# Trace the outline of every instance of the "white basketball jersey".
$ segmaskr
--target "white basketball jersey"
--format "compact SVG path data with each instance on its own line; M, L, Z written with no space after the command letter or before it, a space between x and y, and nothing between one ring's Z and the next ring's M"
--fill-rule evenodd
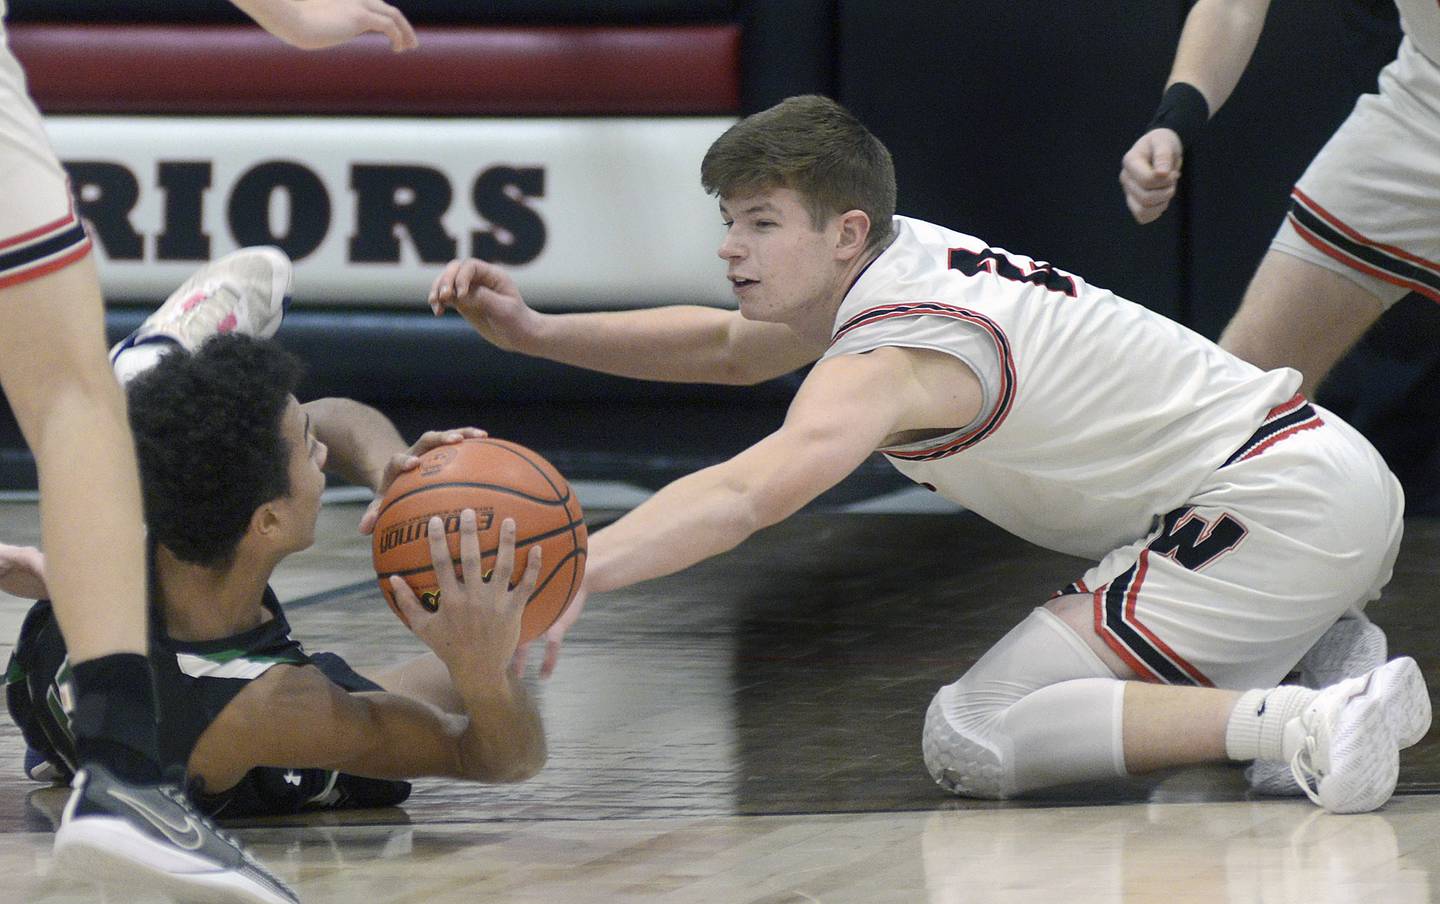
M1417 49L1433 63L1440 64L1440 3L1435 0L1395 0L1399 11L1403 30Z
M1175 322L1041 262L986 246L981 240L922 221L897 216L895 240L861 275L840 305L827 356L865 352L883 346L930 348L957 356L979 375L987 400L978 420L943 436L882 451L900 472L1027 540L1061 552L1096 558L1148 532L1154 518L1178 507L1249 439L1272 409L1295 396L1301 376L1289 368L1264 373Z

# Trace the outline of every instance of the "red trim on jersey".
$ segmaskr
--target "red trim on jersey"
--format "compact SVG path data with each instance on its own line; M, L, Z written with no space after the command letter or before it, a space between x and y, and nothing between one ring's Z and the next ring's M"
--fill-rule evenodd
M1307 399L1303 393L1296 393L1291 399L1272 408L1266 415L1262 422L1264 423L1285 415L1307 404Z
M1138 595L1148 569L1148 549L1142 551L1139 557L1139 569L1126 600L1125 613L1126 620L1150 641L1153 646L1194 679L1199 686L1214 687L1213 683L1199 670L1178 654L1137 618L1135 610Z
M1148 549L1144 549L1138 557L1136 573L1126 594L1123 617L1125 622L1144 637L1154 649L1191 678L1198 686L1213 687L1214 683L1197 668L1179 655L1142 622L1137 618L1136 609L1138 596L1148 571ZM1109 584L1094 593L1095 618L1097 634L1139 675L1149 681L1165 684L1163 679L1148 666L1143 663L1105 623L1104 618L1105 609L1104 600Z
M1275 444L1300 432L1317 428L1324 426L1324 421L1317 417L1270 437L1236 461L1244 461L1259 455Z
M1108 583L1103 585L1094 592L1094 625L1096 633L1141 679L1156 683L1163 683L1162 679L1132 653L1106 625L1104 617L1105 608L1104 599L1109 587Z
M932 315L951 318L974 324L985 330L994 342L1002 365L1001 378L996 409L974 430L940 444L916 450L893 451L886 449L878 450L884 455L906 461L929 461L955 454L975 444L998 429L1007 417L1014 403L1017 381L1015 364L1009 341L998 324L981 314L941 302L929 301L879 305L862 311L852 317L837 330L831 341L831 347L854 329L896 318Z
M1368 263L1342 251L1309 230L1292 215L1286 216L1301 238L1322 253L1350 268L1397 286L1417 293L1433 301L1440 302L1440 293L1428 286L1376 268Z
M62 231L72 225L75 220L72 203L70 212L61 218L48 224L36 228L26 232L0 241L0 250L27 242L49 233Z
M84 258L92 248L91 240L87 237L83 242L61 257L27 269L12 272L0 277L0 290L30 281L52 273Z
M1375 248L1384 252L1440 274L1440 264L1417 256L1398 247L1377 242L1365 236L1342 221L1308 196L1298 186L1292 189L1292 196L1340 231L1359 243Z
M1333 245L1307 227L1291 212L1286 218L1295 229L1296 234L1323 255L1364 274L1412 292L1417 292L1432 301L1440 302L1440 294L1434 287L1385 271ZM1347 235L1358 236L1355 240L1376 249L1391 253L1391 246L1371 242L1331 216L1317 206L1313 212ZM1413 262L1425 268L1434 268L1434 264L1414 257Z

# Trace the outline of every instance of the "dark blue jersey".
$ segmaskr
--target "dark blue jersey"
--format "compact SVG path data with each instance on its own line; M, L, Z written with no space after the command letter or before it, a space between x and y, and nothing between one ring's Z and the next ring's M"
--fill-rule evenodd
M201 735L247 684L276 665L314 665L338 686L350 692L380 690L379 686L357 674L336 654L310 654L290 634L290 627L273 591L267 586L262 603L273 617L251 629L219 640L187 642L171 639L160 624L152 624L150 658L155 674L159 702L161 759L167 764L186 764ZM5 677L10 711L30 747L39 752L68 778L78 766L69 720L73 691L66 649L49 602L43 599L33 606L23 625ZM201 788L195 798L207 812L224 817L287 814L305 809L396 805L407 798L411 787L407 782L365 778L329 770L256 767L233 787L212 795Z

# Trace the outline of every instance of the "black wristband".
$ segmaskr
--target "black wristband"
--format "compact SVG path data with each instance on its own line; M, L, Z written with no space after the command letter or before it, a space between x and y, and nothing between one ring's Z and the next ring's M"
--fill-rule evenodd
M1145 131L1147 132L1156 128L1168 128L1176 132L1180 138L1182 149L1188 149L1208 121L1210 114L1208 103L1202 93L1193 85L1183 82L1176 82L1167 88L1154 116Z

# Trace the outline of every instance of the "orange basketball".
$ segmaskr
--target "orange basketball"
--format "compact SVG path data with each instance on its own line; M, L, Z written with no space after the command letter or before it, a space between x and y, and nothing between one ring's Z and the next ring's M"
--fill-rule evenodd
M373 561L382 592L393 611L409 626L394 600L388 580L394 574L402 577L431 612L443 603L433 570L428 538L429 519L436 515L442 519L455 572L460 577L460 513L467 508L475 510L484 570L488 575L495 562L501 523L508 517L516 523L514 583L523 575L527 550L537 547L543 550L539 580L523 614L521 644L541 636L565 610L579 588L584 570L587 536L582 510L564 477L540 455L518 444L486 437L440 447L423 455L418 466L400 475L386 492L372 538Z

